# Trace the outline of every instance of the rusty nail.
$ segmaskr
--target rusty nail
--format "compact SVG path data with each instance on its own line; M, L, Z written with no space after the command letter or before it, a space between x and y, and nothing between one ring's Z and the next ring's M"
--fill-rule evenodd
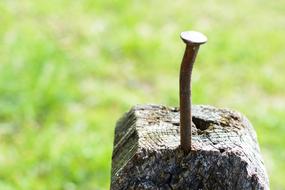
M191 105L191 79L192 71L196 56L198 52L200 45L207 42L207 37L201 33L193 31L185 31L187 32L182 32L180 36L182 40L186 43L186 47L184 55L182 61L180 71L179 93L180 95L180 138L181 148L185 151L191 151L191 140L192 136L191 131L192 120Z

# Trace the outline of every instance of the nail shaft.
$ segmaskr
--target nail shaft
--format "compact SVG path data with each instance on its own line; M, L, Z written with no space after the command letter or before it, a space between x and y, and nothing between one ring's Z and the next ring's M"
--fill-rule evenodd
M181 139L181 148L186 151L190 151L191 149L191 140L192 136L191 131L192 116L191 107L191 79L192 71L194 63L199 47L196 46L186 45L186 49L183 58L180 71L180 123L181 129L180 127Z

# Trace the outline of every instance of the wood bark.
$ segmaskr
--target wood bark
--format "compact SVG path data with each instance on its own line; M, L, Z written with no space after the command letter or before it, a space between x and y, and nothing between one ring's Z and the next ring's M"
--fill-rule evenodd
M172 190L176 189L207 190L250 190L269 189L269 181L260 152L255 131L246 117L239 113L228 109L220 109L210 106L192 106L192 150L188 153L183 152L179 147L180 142L179 129L179 109L155 105L142 105L134 107L118 121L115 130L114 146L112 159L111 190L140 189L161 189Z

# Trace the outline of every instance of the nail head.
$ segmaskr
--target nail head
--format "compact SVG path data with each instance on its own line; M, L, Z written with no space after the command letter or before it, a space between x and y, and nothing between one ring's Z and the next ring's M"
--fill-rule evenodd
M186 32L182 32L180 36L183 41L187 44L203 44L207 42L207 37L203 34L199 32L193 31L184 31Z

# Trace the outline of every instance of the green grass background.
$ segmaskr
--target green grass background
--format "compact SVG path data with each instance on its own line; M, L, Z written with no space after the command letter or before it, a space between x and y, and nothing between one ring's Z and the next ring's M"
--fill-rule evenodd
M271 188L275 190L285 189L285 116L284 112L285 80L284 74L285 68L285 36L285 1L245 0L232 1L222 0L188 1L184 0L172 1L89 0L0 0L0 186L1 190L45 189L82 190L109 189L112 145L116 120L133 105L151 103L173 106L178 106L178 84L179 68L185 46L179 37L181 31L192 29L205 33L209 39L208 43L201 47L193 73L193 103L198 104L207 104L235 109L245 114L252 122L257 132L262 152L270 178Z

